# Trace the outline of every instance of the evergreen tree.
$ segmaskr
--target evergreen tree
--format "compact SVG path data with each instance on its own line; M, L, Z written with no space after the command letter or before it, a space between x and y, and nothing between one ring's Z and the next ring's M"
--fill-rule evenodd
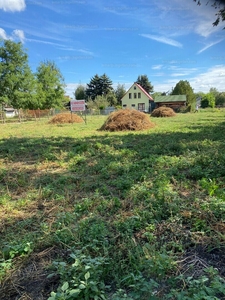
M139 75L136 81L137 84L138 82L139 86L140 84L143 89L144 87L144 90L148 93L152 93L154 91L154 87L153 86L149 80L147 75Z
M99 96L106 95L111 91L113 90L112 86L112 82L106 74L104 74L101 76L100 77L97 73L95 76L91 78L90 83L87 84L86 95L87 98L89 98L93 100L99 95Z

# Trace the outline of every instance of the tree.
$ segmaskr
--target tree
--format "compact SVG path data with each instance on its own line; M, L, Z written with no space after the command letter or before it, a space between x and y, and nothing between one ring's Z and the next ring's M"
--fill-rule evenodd
M10 40L5 40L0 48L0 103L4 103L14 107L16 109L25 108L28 102L32 103L35 99L35 79L32 73L28 64L28 56L23 48L22 43L17 43Z
M213 7L217 10L218 10L216 14L215 13L216 19L212 24L214 26L216 26L221 22L225 21L225 4L224 0L214 0L212 4L210 5ZM202 0L194 0L192 1L197 2L197 5L201 5ZM207 1L206 5L208 5L209 1ZM224 30L225 28L225 27L223 28Z
M76 100L81 100L85 99L85 87L81 85L79 85L75 91L74 95Z
M209 107L214 108L215 106L215 97L212 93L209 93L205 94L202 98L201 103L201 107L204 108Z
M99 96L106 95L111 91L113 90L112 86L112 82L106 74L101 75L103 76L98 76L98 74L95 75L95 76L91 78L90 83L87 84L86 94L86 98L89 98L93 100L99 95Z
M122 105L122 101L121 100L126 93L126 91L124 85L120 84L118 84L116 89L115 90L115 95L117 100L117 104L120 105Z
M190 84L187 80L180 80L176 85L172 92L172 95L186 95L187 97L187 104L190 110L193 110L195 105L196 101L195 95L192 88Z
M106 96L107 101L109 104L109 106L116 106L117 102L117 99L115 95L114 91L109 92Z
M216 97L215 102L216 100L216 105L219 106L225 106L225 92L223 92L219 93Z
M98 95L94 100L89 100L88 103L88 109L99 109L101 110L109 106L109 102L107 100L106 96L102 95L103 96Z
M151 95L154 100L157 96L161 96L163 94L160 92L155 92Z
M62 107L64 98L64 80L62 75L60 71L54 62L48 61L44 62L41 62L38 67L36 75L38 83L38 87L39 87L37 96L39 97L40 108L45 109L49 109L55 107Z
M148 93L152 93L154 91L154 87L153 86L149 80L147 75L139 75L136 81L137 84L138 82L139 86L140 84L143 89L144 87L144 90Z

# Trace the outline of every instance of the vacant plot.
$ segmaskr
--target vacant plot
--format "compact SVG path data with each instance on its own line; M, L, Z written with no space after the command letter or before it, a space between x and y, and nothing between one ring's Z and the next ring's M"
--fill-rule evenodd
M201 111L197 114L177 114L176 118L154 118L155 127L144 131L127 131L111 132L98 130L108 117L96 116L87 116L87 123L62 124L58 127L43 121L16 124L0 124L0 213L1 246L0 262L0 300L31 299L91 299L123 300L176 299L225 299L225 147L223 131L225 132L225 110Z

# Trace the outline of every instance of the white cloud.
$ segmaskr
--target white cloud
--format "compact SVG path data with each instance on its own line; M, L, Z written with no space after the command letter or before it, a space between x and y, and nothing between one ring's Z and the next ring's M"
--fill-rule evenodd
M198 75L196 75L193 77L186 77L185 80L188 80L191 86L194 90L194 92L198 92L201 91L205 93L209 92L210 87L214 87L219 91L225 91L225 85L224 87L225 77L225 64L223 65L217 65L211 68L210 68L203 73L203 72ZM161 92L170 90L182 79L179 77L175 77L175 78L157 81L151 81L154 86L154 90L157 91Z
M12 35L15 39L19 39L23 44L25 40L25 36L23 30L15 29L17 30L14 30Z
M167 44L173 46L177 47L182 48L182 44L178 42L175 40L162 36L153 35L149 34L140 34L140 36L146 37L146 38L158 41L159 42Z
M0 29L0 38L2 38L4 40L12 40L19 39L19 41L23 43L25 40L25 36L23 30L18 30L20 29L13 30L12 34L10 35L12 36L9 36L7 35L5 30L1 28Z
M153 68L151 69L156 70L160 70L161 69L163 65L155 65L151 67Z
M7 12L7 11L11 12L20 11L24 10L26 7L25 0L0 0L0 9L2 9L2 10Z
M189 80L191 85L195 90L195 91L199 91L208 92L210 88L211 87L215 87L220 91L225 91L225 87L224 85L225 79L225 65L217 65L207 70L207 72L199 74L199 75Z
M197 54L199 54L203 52L209 48L219 43L225 39L221 39L215 42L210 43L198 51Z
M0 28L0 39L1 37L4 41L5 40L9 39L4 29Z

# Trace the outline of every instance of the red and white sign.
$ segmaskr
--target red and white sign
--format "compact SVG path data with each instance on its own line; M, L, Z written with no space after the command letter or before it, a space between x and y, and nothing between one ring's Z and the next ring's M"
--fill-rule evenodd
M85 100L71 100L70 103L70 107L71 111L85 111Z

